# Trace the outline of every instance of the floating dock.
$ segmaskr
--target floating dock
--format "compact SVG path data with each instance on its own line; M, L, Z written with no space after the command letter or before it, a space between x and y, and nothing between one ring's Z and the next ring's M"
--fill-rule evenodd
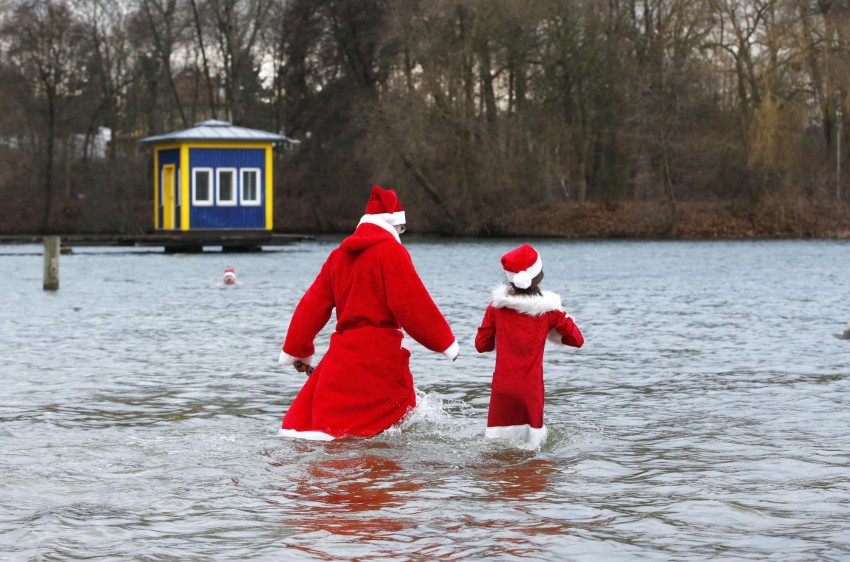
M221 247L223 252L260 252L264 246L280 246L314 238L309 235L270 233L262 231L193 231L146 234L59 234L63 247L86 246L163 247L166 253L198 253L209 247ZM21 243L41 243L44 237L40 235L1 235L0 244Z

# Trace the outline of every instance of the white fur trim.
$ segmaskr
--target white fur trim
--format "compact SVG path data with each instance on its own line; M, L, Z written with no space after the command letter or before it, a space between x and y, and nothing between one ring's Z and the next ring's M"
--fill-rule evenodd
M400 212L380 214L380 216L389 223L394 226L404 224L406 224L406 216L404 211L398 211Z
M504 271L509 282L513 283L517 287L523 289L530 287L532 281L543 269L542 259L538 253L538 256L536 262L526 270L515 272Z
M555 329L551 329L547 335L547 341L554 343L561 344L563 343L561 334L556 331Z
M548 429L544 426L540 428L533 428L527 424L522 425L487 427L485 431L485 438L507 440L520 444L523 448L536 449L540 447L547 438Z
M302 358L291 356L287 354L281 350L278 362L282 365L287 366L295 365L294 364L297 360L306 365L311 365L314 357L314 354L308 357Z
M400 238L398 233L387 217L391 215L387 213L385 214L366 214L359 220L358 226L362 224L372 224L381 228L389 232L400 243Z
M510 282L515 286L520 289L526 289L530 287L533 279L530 274L526 271L521 271L512 275Z
M301 439L319 441L330 441L335 439L335 437L320 431L300 431L289 429L281 429L278 434L279 436L292 439Z
M540 295L509 295L507 285L500 285L492 291L493 301L493 306L497 308L509 308L528 315L534 316L538 316L554 310L562 310L561 305L561 299L559 295L550 291L542 291Z
M457 358L459 354L459 345L456 339L447 349L441 353L449 359L453 360Z

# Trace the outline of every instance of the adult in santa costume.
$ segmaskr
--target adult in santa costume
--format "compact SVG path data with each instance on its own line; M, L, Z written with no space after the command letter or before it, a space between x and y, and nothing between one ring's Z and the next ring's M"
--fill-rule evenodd
M290 437L327 440L350 435L368 437L380 433L400 420L416 403L412 377L408 364L410 352L401 329L429 350L440 352L453 361L458 355L458 344L449 326L418 276L409 254L400 241L399 235L405 228L405 213L394 191L374 186L364 215L354 233L332 251L317 277L296 307L280 355L280 364L295 366L298 371L312 373L283 418L281 434ZM335 307L337 320L328 351L313 371L314 338L328 321Z
M546 340L575 347L581 347L584 341L581 332L572 319L562 309L560 296L550 291L541 291L538 285L543 278L542 261L537 251L527 244L503 255L501 262L509 284L498 287L494 292L476 336L475 345L478 352L497 351L496 364L493 376L486 437L520 441L535 448L545 440L546 430L543 421L544 391L542 361Z

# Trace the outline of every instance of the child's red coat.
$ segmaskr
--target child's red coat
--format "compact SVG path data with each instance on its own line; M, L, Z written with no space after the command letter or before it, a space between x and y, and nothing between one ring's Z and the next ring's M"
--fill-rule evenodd
M475 344L477 351L483 352L496 350L497 354L488 417L488 427L504 427L528 425L532 428L543 428L544 387L542 363L545 344L547 337L552 341L575 347L581 347L584 341L581 332L572 319L561 308L561 299L557 294L547 291L538 296L508 295L505 285L495 291L477 333Z

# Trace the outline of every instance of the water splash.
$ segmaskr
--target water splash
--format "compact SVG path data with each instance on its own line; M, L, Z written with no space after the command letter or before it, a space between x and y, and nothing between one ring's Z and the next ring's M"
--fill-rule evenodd
M468 415L471 409L469 405L460 400L449 400L435 393L428 393L415 388L417 404L400 422L387 430L384 435L397 436L404 434L415 434L417 438L426 437L432 437L442 441L457 441L467 439L477 432L473 425L478 423L477 419ZM461 415L452 415L458 411Z

